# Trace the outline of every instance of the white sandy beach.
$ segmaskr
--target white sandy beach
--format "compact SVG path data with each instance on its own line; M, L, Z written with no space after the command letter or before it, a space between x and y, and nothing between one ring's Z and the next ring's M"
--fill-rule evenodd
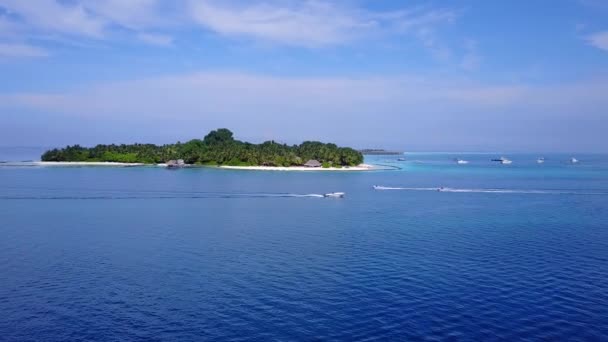
M338 168L332 167L333 168L311 167L298 166L284 167L262 166L219 166L219 168L225 169L244 170L267 171L368 171L376 169L373 165L365 164L359 164L361 165L350 167L342 167Z
M139 163L131 163L109 162L60 162L40 161L36 161L31 163L34 165L43 166L122 166L124 167L129 166L142 166L147 164Z
M285 167L259 166L220 166L216 168L224 169L262 171L367 171L379 169L379 167L368 164L359 164L361 165L349 167L334 167L330 168L297 166ZM132 163L108 162L59 162L39 161L35 161L27 164L37 166L75 167L80 166L101 166L124 167L147 166L166 167L166 164L154 164ZM188 165L185 167L197 167L194 165Z

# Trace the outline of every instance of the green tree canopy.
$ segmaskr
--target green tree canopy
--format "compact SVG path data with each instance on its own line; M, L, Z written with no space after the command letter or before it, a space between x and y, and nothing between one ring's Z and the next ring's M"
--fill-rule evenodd
M214 130L210 132L205 136L203 141L205 144L212 145L228 143L234 141L233 137L233 133L229 130L225 128Z
M40 159L44 161L91 161L161 163L177 159L182 159L189 164L218 165L254 165L287 166L301 165L311 159L317 160L325 165L342 166L350 166L357 165L363 162L363 157L361 153L351 148L341 147L316 141L306 141L299 145L292 145L280 144L274 141L267 141L261 144L252 144L235 140L231 131L224 128L210 131L202 140L194 139L184 143L169 144L159 146L151 144L112 145L98 145L90 148L82 147L78 145L68 146L62 149L53 149L45 152Z

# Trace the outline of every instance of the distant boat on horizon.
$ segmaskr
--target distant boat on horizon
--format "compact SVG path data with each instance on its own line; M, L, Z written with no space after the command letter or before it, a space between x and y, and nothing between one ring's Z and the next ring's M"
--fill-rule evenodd
M497 159L492 159L492 161L496 161L502 163L500 164L504 164L507 165L512 163L513 162L505 157L501 157Z
M570 162L573 164L579 163L579 160L573 157L570 159Z
M458 164L462 164L460 165L467 164L469 163L469 161L457 158L456 157L455 162Z
M544 157L540 157L537 159L537 163L540 164L544 163L545 162L545 158Z

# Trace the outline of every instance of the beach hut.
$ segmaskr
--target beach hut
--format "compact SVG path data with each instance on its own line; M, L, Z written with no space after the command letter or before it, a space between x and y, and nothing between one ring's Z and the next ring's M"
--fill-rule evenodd
M317 160L309 160L303 165L306 167L320 167L323 165Z
M185 163L183 159L178 159L180 160L168 160L166 164L167 168L180 168L185 166Z

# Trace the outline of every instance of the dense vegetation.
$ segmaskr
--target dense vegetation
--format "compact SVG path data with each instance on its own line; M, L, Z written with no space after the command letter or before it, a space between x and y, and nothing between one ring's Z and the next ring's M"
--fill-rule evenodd
M261 144L253 144L235 140L231 131L227 129L218 129L211 132L205 136L203 140L195 139L186 142L159 146L151 144L113 145L99 145L90 148L82 147L78 145L68 146L62 149L55 149L45 152L41 157L41 161L71 161L104 162L149 163L163 163L171 160L182 159L188 164L217 165L237 165L247 166L251 165L290 166L301 165L312 159L320 161L325 166L350 166L357 165L363 162L363 157L361 153L351 148L345 148L314 141L307 141L299 145L290 146L272 141L268 141Z

